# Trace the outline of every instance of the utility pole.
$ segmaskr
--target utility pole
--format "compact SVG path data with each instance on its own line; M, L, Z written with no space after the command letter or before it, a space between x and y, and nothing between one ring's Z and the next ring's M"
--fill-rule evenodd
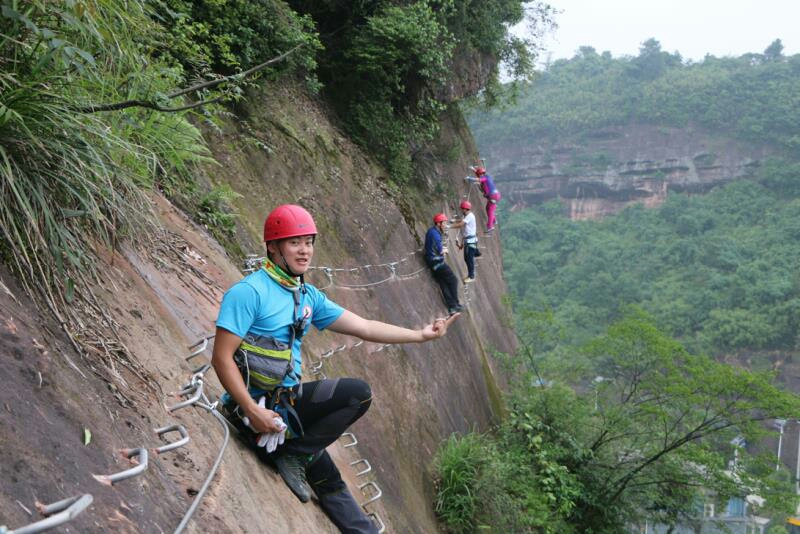
M738 461L739 449L746 447L746 442L743 436L739 435L732 439L730 443L734 448L734 453L733 460L731 466L731 471L735 474L738 467Z
M774 423L779 430L779 438L777 452L777 456L776 471L780 470L781 459L782 441L782 437L784 432L784 428L787 423L787 419L776 419Z
M796 495L800 495L800 420L795 420L798 425L798 436L797 451L796 472L795 477ZM800 511L800 504L798 504L798 508Z

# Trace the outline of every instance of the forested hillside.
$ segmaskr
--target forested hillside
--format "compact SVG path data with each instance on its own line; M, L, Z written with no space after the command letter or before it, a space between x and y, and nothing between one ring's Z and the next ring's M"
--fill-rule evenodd
M534 142L545 137L557 143L589 137L607 127L644 124L667 128L701 128L715 135L775 148L774 156L759 162L750 180L719 187L706 196L669 195L665 204L651 211L636 206L596 224L582 224L559 217L560 207L553 205L505 214L505 269L518 306L552 310L565 329L564 343L580 344L612 321L626 304L637 304L652 313L664 330L698 351L721 355L750 350L795 350L798 318L798 282L793 272L798 258L795 218L800 190L800 164L796 163L800 126L797 118L800 81L800 56L784 57L778 40L763 52L735 58L708 58L696 64L682 62L679 56L662 51L656 40L645 41L637 58L614 58L585 46L573 59L555 62L521 94L513 114L500 111L473 114L472 121L482 153L491 160L492 147L524 138ZM611 161L588 162L600 171ZM773 354L773 359L782 360L790 355Z
M569 139L592 135L603 127L639 123L651 123L666 127L691 126L705 128L748 141L774 144L794 153L800 148L797 126L800 122L800 56L783 57L781 40L776 40L762 53L752 53L737 58L708 56L700 63L683 62L680 56L663 51L658 41L652 39L643 43L637 57L613 58L608 52L600 53L590 47L583 47L573 59L555 61L532 83L521 89L513 109L470 114L470 124L484 156L489 156L493 146L509 144L521 138L535 143L542 139Z
M619 215L597 222L577 222L562 217L558 203L507 215L504 237L505 269L518 306L552 310L564 333L558 342L577 346L599 332L629 304L637 304L652 313L665 332L681 340L693 350L718 355L761 349L769 351L777 366L797 349L800 314L800 286L795 269L800 257L798 217L800 200L751 181L727 185L704 196L670 195L665 204L654 210L631 206Z
M644 42L637 57L615 58L585 46L574 58L551 63L506 109L472 110L469 117L481 154L505 196L500 219L504 264L516 326L525 348L507 363L515 372L510 395L510 418L491 439L474 434L449 443L440 454L442 469L479 495L475 500L454 490L462 500L442 498L441 507L453 507L453 520L465 531L498 519L492 506L504 507L509 531L588 532L639 531L646 523L662 525L664 532L715 529L714 520L725 521L727 504L751 492L766 497L766 504L749 506L748 513L774 519L775 532L796 503L791 482L795 453L775 455L774 417L793 418L798 402L797 363L800 282L795 271L800 255L797 215L800 207L799 120L800 56L784 57L778 40L761 53L691 63L664 51L654 39ZM576 203L605 195L619 196L629 206L615 215L592 221L570 219ZM703 505L716 507L717 517L703 517ZM526 180L526 193L507 195ZM770 386L778 377L781 389ZM532 473L517 467L530 464Z

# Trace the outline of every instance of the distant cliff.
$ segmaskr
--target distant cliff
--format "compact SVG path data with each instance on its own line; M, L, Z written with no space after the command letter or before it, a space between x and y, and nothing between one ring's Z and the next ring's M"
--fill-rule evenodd
M768 147L740 142L694 128L671 128L637 124L606 128L554 143L535 139L520 139L518 143L502 145L487 144L480 149L506 200L516 209L556 199L563 203L565 212L573 219L591 219L618 212L630 203L639 202L651 207L661 204L669 191L703 193L715 186L737 179L752 177L765 157L775 152Z

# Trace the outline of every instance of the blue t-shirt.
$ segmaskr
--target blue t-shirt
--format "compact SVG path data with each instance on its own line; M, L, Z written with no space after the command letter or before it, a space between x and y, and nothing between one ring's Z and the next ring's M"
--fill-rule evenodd
M261 336L270 336L288 344L291 340L290 326L295 320L295 302L291 291L275 282L262 268L233 285L224 295L216 323L217 327L222 328L242 338L249 333ZM328 299L326 295L313 286L305 284L305 293L300 291L300 306L298 310L298 317L307 317L304 335L312 324L319 330L325 329L338 319L344 311L342 307ZM295 339L292 349L292 362L294 373L287 375L282 384L285 388L296 385L299 381L291 374L301 377L301 339ZM263 394L263 390L250 387L250 393L254 398ZM223 400L227 401L227 394Z
M425 258L429 265L443 260L442 251L442 234L436 226L432 226L427 231L425 239L424 252Z

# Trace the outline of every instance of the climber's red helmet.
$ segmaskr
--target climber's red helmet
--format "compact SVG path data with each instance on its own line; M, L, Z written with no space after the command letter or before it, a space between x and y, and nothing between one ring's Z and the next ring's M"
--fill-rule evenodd
M443 213L437 213L433 218L433 220L434 224L438 224L442 222L448 221L448 217Z
M484 167L480 166L474 169L475 174L478 178L479 177L483 175L486 174L486 170Z
M460 204L460 208L462 209L471 210L471 204L470 202L466 200L462 200Z
M265 221L264 228L264 241L266 242L301 236L317 236L317 229L310 213L300 206L291 204L285 204L275 208L268 216Z

